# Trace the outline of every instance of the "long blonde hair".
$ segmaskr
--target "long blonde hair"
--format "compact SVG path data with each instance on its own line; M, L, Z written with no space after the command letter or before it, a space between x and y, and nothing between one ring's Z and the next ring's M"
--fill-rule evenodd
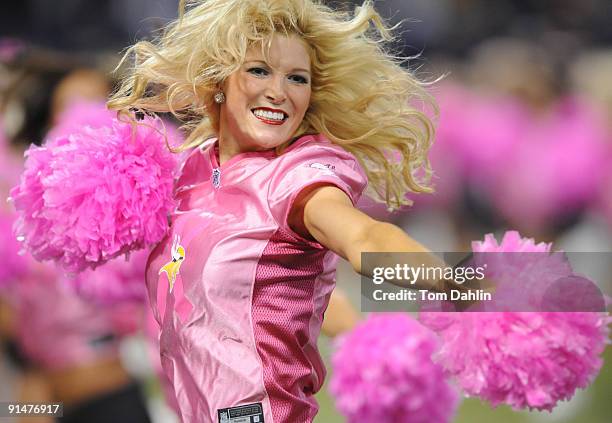
M408 59L392 54L388 46L394 39L389 28L368 0L352 14L330 8L315 0L208 0L188 1L187 7L182 0L179 17L153 42L139 41L127 51L122 62L133 56L135 62L108 106L126 115L130 109L148 112L170 112L183 122L188 136L180 151L196 146L217 133L219 128L219 108L212 99L220 84L242 64L248 48L255 43L269 43L272 33L294 34L303 39L308 47L311 61L312 101L295 136L307 133L320 133L355 156L366 171L372 196L393 208L410 203L406 196L407 192L431 192L429 185L431 173L427 154L433 138L434 127L429 117L414 105L423 103L437 113L435 102L411 72L400 65Z

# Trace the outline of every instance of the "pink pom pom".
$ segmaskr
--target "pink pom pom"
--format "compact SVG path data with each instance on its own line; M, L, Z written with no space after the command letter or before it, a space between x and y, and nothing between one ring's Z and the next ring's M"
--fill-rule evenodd
M173 179L176 161L165 145L164 135L154 128L160 126L159 122L148 118L144 122L134 127L128 123L116 121L111 127L82 128L80 132L49 139L43 147L31 147L26 153L26 168L19 185L10 192L19 217L15 229L19 239L24 241L24 246L38 260L55 260L70 272L77 272L89 267L94 268L108 260L135 249L139 249L157 242L165 235L168 227L167 216L174 204L172 199Z
M442 338L442 346L437 356L448 374L456 377L460 385L468 394L478 396L496 405L506 403L516 409L523 408L550 410L561 400L569 399L577 388L584 388L594 379L602 365L601 354L608 340L608 324L610 320L605 313L579 312L561 313L528 312L452 313L421 312L419 319L422 323L436 332ZM502 280L495 294L505 289L523 290L522 295L504 293L502 297L518 298L533 297L540 301L549 286L560 278L571 274L570 266L556 254L549 255L550 244L536 244L533 240L523 239L515 232L508 232L499 245L490 234L483 242L473 242L474 252L532 252L546 254L520 255L521 259L501 259L492 266L492 280ZM529 271L519 268L526 265ZM499 257L515 257L511 254Z
M520 234L516 231L507 231L503 237L501 243L498 243L494 236L490 234L485 235L484 241L472 241L472 251L476 253L501 253L506 252L517 253L549 253L553 244L541 243L536 244L534 240L530 238L522 238Z
M439 359L449 374L457 377L462 388L468 393L489 401L495 406L505 402L515 408L534 408L540 410L551 410L558 401L571 398L576 388L584 388L593 381L602 364L601 354L605 346L607 337L606 317L598 313L545 313L508 312L504 313L422 313L420 321L435 331L442 337L443 345L439 353Z
M145 269L149 251L142 250L130 253L128 261L123 257L118 257L98 267L94 270L88 269L73 277L66 277L64 282L68 284L81 298L99 305L111 305L132 302L141 304L145 302L146 295L145 282Z
M484 311L541 311L545 310L543 303L545 295L557 282L561 278L572 276L572 270L565 255L561 252L551 253L551 243L535 243L534 239L522 238L517 231L509 231L504 234L502 241L499 245L492 234L486 235L484 241L478 241L472 242L472 249L474 253L473 264L477 266L484 266L486 270L486 276L495 283L496 288L493 300L481 303L473 310ZM584 307L572 310L585 311Z
M340 411L347 417L349 422L373 422L424 423L449 422L455 412L458 402L458 395L448 384L439 365L432 362L431 357L437 346L437 339L432 332L407 315L397 314L386 316L372 316L350 333L339 339L336 344L336 351L332 359L334 371L330 387L331 392L336 398L336 404Z

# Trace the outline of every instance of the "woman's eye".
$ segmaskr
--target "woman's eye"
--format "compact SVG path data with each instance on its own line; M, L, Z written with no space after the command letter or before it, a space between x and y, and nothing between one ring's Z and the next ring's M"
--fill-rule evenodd
M266 69L259 67L256 67L248 69L248 72L254 75L259 76L264 76L268 75L268 71Z
M308 84L308 80L307 78L300 75L292 75L289 77L291 81L296 82L300 84Z

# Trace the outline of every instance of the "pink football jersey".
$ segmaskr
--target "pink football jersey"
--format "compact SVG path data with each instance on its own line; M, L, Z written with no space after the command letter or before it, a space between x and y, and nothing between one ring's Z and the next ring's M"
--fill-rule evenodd
M273 151L241 153L219 166L217 141L211 140L195 150L184 163L175 193L178 204L172 216L170 234L152 251L147 265L146 280L154 315L161 327L160 345L162 365L173 386L182 419L187 422L224 422L238 416L250 416L252 421L279 422L311 422L319 408L313 396L323 385L325 369L318 351L317 342L325 309L334 286L337 256L318 243L301 237L288 226L287 218L293 202L303 189L313 184L324 183L336 186L356 202L367 184L366 176L354 156L320 136L308 135L296 140L280 157Z

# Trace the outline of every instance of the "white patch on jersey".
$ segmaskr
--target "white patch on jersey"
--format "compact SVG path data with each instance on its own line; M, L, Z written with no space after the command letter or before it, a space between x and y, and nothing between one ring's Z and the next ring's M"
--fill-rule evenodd
M321 170L323 174L329 175L336 176L334 170L335 168L336 167L330 164L324 164L316 162L310 164L309 167Z

